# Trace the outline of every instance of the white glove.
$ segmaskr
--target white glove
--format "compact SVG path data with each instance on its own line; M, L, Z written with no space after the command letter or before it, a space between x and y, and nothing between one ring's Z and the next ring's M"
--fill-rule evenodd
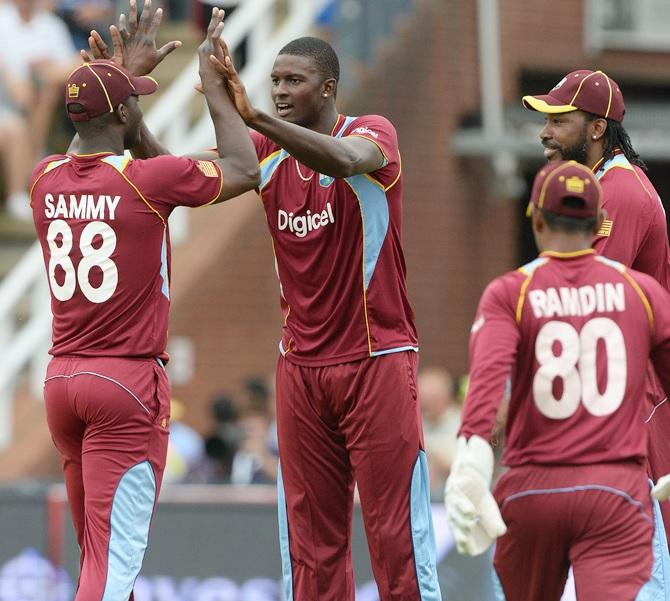
M459 554L478 555L486 551L497 538L507 531L495 499L490 491L494 460L493 451L490 445L479 436L473 435L467 440L462 436L458 438L455 459L446 483L444 503L447 510L447 520L451 528ZM667 488L670 497L670 481Z
M667 475L662 476L653 487L651 491L653 498L659 501L667 500L670 496L670 474L665 474Z

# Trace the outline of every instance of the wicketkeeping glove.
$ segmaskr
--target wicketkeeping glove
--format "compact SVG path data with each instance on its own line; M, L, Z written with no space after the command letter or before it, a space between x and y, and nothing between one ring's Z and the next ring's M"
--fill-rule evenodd
M445 505L447 512L447 520L450 526L459 552L463 554L478 555L486 551L497 538L507 531L496 501L490 491L494 460L493 451L490 445L481 437L474 435L467 440L462 436L458 438L456 455L445 488ZM670 497L670 483L668 483L668 494Z
M670 474L665 474L667 475L662 476L653 487L651 491L652 496L656 499L660 501L667 500L670 496Z

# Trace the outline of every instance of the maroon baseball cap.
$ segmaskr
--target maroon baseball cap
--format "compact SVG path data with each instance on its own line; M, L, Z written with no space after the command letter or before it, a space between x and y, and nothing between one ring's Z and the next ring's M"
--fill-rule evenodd
M86 62L71 73L67 80L65 90L65 99L66 109L70 104L77 103L84 108L84 112L67 112L72 121L86 121L112 111L132 95L147 95L156 91L158 84L153 78L146 76L137 77L132 75L123 68L116 65L111 60L96 60L91 62Z
M602 203L602 188L591 170L576 161L560 161L547 164L536 175L532 190L530 204L535 207L549 212L565 216L585 219L597 216ZM565 201L569 198L578 200Z
M580 110L619 122L623 121L625 110L623 96L617 83L601 71L578 70L567 74L547 95L529 96L524 96L521 101L526 108L547 114L557 114Z

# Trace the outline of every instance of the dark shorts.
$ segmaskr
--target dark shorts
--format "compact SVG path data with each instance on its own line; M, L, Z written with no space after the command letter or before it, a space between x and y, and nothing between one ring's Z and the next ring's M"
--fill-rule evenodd
M351 556L351 526L355 482L358 487L373 571L382 601L441 601L435 565L435 547L429 498L429 487L416 385L417 353L399 352L327 367L300 367L280 357L277 372L277 416L281 470L279 486L280 538L286 597L302 601L354 601L354 581Z
M579 466L526 466L510 469L495 486L494 493L508 528L507 533L497 541L494 562L496 572L501 582L506 601L559 601L565 585L569 567L573 569L578 601L634 601L640 589L651 577L653 523L649 487L644 466L632 463Z
M139 571L147 544L149 527L161 483L167 449L169 426L169 384L164 370L155 359L143 359L55 357L49 364L44 390L48 426L62 460L68 499L81 552L81 570L76 600L105 599L128 599Z

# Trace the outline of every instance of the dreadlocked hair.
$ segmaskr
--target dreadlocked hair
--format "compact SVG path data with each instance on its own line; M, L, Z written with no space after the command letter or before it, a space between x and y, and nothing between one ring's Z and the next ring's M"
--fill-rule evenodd
M613 157L616 150L621 150L629 162L639 167L644 171L648 170L647 165L633 147L629 135L621 123L610 118L606 118L607 126L604 136L604 141L603 158L605 162ZM591 113L587 113L589 122L602 117Z

